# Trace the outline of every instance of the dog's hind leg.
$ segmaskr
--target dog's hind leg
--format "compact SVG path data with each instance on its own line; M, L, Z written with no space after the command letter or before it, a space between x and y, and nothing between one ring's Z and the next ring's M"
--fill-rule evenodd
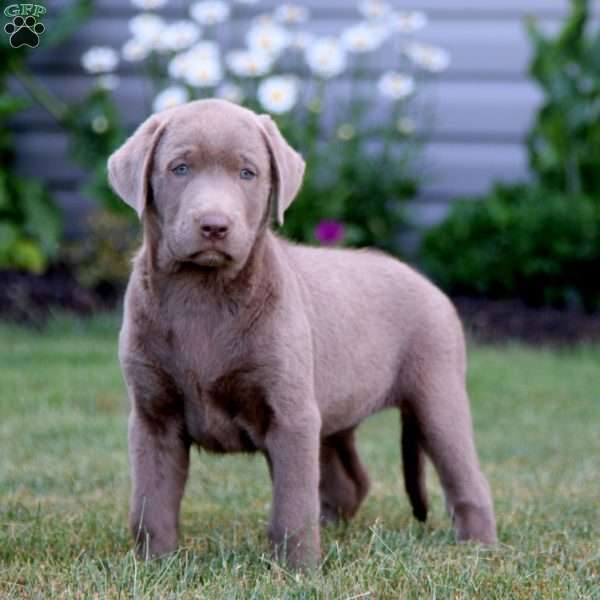
M490 489L487 481L480 468L475 446L468 398L463 377L453 371L431 371L423 381L417 396L412 399L409 407L414 413L419 435L418 448L422 441L422 446L430 457L439 476L445 495L447 508L453 520L458 540L473 540L485 543L494 543L496 539L496 526ZM419 481L420 473L416 472L413 493L416 493L416 506L413 498L413 508L418 509L422 494ZM409 470L423 461L420 456L409 466ZM412 454L414 450L408 449L408 455Z
M350 429L334 434L323 439L321 443L320 464L321 469L320 478L321 516L322 523L335 522L341 519L348 520L354 516L368 492L369 486L369 478L365 468L358 455L355 444L354 430Z

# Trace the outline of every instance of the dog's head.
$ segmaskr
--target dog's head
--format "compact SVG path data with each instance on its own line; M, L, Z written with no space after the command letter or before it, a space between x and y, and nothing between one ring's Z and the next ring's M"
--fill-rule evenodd
M271 209L281 225L285 211L299 190L304 172L304 160L287 143L270 117L256 114L235 104L219 100L201 100L151 116L108 160L109 181L119 196L135 209L141 219L151 214L159 229L158 251L163 263L191 263L204 268L240 268L246 261L258 235L269 223Z

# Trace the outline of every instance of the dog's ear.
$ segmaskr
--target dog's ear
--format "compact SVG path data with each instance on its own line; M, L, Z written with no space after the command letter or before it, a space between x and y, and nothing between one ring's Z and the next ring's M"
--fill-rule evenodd
M153 158L156 147L165 129L165 119L154 114L146 120L129 138L122 146L111 155L108 161L108 177L111 186L121 199L131 206L141 218L147 203L149 188L149 178L151 174Z
M274 210L278 224L283 224L284 213L296 196L301 186L305 168L305 163L301 155L292 148L283 137L274 121L267 115L259 115L259 120L261 131L265 139L270 154L274 179L273 183L275 202Z

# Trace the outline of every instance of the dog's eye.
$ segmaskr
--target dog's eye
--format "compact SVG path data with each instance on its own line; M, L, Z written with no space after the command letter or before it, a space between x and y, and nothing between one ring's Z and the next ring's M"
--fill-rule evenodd
M189 172L189 168L187 164L182 163L173 168L172 171L175 175L182 176L186 176Z
M249 169L244 168L240 172L240 177L245 180L250 180L257 176L254 172Z

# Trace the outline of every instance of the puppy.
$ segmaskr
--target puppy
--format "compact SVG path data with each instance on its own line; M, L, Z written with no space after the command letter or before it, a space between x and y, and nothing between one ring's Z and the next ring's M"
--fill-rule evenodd
M465 382L465 347L461 324L449 300L435 286L400 261L376 251L328 249L294 245L276 236L269 227L273 216L279 224L302 184L304 164L269 117L220 100L200 100L150 117L108 160L109 178L115 192L138 212L145 237L134 264L126 295L119 356L130 399L129 448L133 485L129 522L139 550L145 556L162 555L177 549L179 508L187 476L191 443L212 452L261 452L266 458L274 487L269 532L275 551L293 567L309 567L320 560L319 522L353 517L367 492L370 482L355 448L354 430L365 417L387 408L398 408L402 416L402 453L406 488L416 519L426 520L425 455L431 459L439 475L458 539L493 543L497 537L490 489L478 465Z

